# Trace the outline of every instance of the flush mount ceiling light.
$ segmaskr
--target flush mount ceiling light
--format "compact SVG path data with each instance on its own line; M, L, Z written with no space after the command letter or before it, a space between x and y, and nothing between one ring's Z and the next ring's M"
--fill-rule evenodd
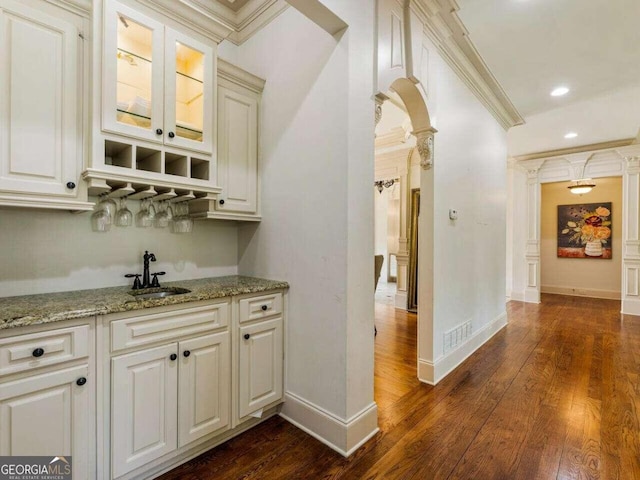
M550 95L554 97L558 97L566 95L570 90L569 88L564 86L560 86L551 91Z
M572 139L577 137L578 135L577 133L573 132L569 132L563 137L566 139Z
M579 180L575 180L572 185L567 187L573 195L574 194L579 195L588 193L596 186L591 179L583 179Z

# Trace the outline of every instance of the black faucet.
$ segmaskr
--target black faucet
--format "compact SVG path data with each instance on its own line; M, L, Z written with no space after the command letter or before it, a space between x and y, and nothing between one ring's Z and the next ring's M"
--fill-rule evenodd
M135 290L152 287L160 287L160 285L157 276L166 274L165 272L161 272L150 274L149 267L149 261L155 262L156 258L154 254L147 251L146 250L143 256L143 266L142 283L140 280L140 274L126 274L125 277L128 278L135 278L134 283L132 289ZM153 276L153 280L149 279L152 274Z
M146 250L143 256L143 276L141 288L146 288L151 286L150 276L149 269L149 262L151 261L155 262L156 258L154 254L147 251Z

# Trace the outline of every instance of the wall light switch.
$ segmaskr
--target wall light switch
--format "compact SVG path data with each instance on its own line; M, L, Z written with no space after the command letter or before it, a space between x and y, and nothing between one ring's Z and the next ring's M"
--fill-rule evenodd
M449 209L449 218L452 220L457 220L458 216L458 213L456 209Z

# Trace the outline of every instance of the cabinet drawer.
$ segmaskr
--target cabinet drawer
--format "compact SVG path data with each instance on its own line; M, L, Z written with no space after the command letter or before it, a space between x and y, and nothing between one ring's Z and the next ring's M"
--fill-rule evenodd
M217 304L133 317L120 320L116 320L111 323L111 350L115 351L165 340L173 340L181 336L211 331L228 325L229 319L229 300Z
M76 359L87 357L89 348L89 325L83 325L75 327L53 330L32 334L16 336L0 340L0 376L34 369L45 366L57 364Z
M282 293L278 293L280 292L254 297L242 299L239 302L239 322L244 322L256 320L281 314L283 310L283 300Z

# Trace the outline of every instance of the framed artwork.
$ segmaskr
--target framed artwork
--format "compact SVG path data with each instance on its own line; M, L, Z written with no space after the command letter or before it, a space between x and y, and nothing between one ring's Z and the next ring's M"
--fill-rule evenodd
M566 205L558 205L558 212L557 257L574 258L612 259L612 202Z

